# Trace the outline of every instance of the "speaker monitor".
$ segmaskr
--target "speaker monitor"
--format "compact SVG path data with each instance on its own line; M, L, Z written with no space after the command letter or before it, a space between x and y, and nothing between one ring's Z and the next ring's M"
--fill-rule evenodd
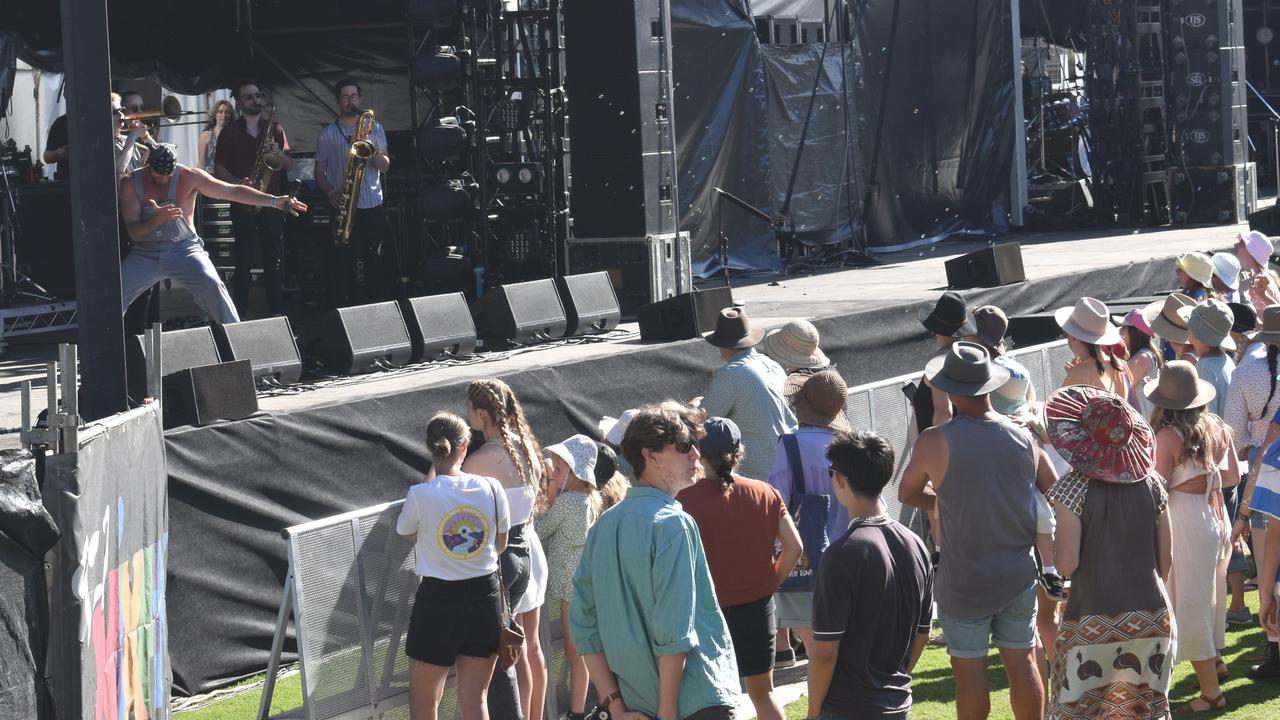
M608 273L603 271L591 273L557 277L556 281L566 317L566 336L606 333L616 328L621 318L619 302Z
M284 384L291 384L300 380L302 364L299 351L288 317L275 317L216 326L215 335L222 357L228 361L246 359L250 361L255 381L260 378L272 378Z
M550 278L533 281L504 285L490 291L481 302L475 317L478 332L488 347L525 344L564 337L567 323L566 316L554 283Z
M1261 232L1269 237L1280 236L1280 206L1272 206L1250 213L1247 218L1250 230Z
M722 287L684 293L644 307L641 311L639 321L642 339L668 341L701 337L702 333L713 331L720 311L733 305L731 289Z
M429 361L444 356L467 356L474 353L477 341L475 326L464 295L460 293L454 293L405 299L401 301L403 314L412 344L411 362Z
M52 182L16 186L16 207L22 232L14 235L13 252L18 268L27 273L33 281L55 298L74 298L76 289L75 281L70 192L67 182Z
M951 288L993 287L1025 281L1025 275L1019 242L1011 242L993 246L946 261L945 267L948 284Z
M219 363L221 359L212 329L207 327L162 332L161 336L162 370L165 376L188 368ZM146 358L148 349L143 334L127 337L126 348L126 382L128 395L136 403L141 403L146 396L147 386Z
M407 364L412 358L412 343L399 303L392 301L335 309L325 318L320 337L322 359L330 372L346 375L362 374L379 370L386 366Z
M164 379L163 424L166 429L186 425L202 426L218 420L237 420L246 418L259 411L251 363L248 359L208 365L197 365L166 375Z

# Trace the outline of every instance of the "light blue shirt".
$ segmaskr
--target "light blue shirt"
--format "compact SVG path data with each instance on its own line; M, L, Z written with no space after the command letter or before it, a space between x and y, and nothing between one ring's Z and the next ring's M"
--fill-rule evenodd
M1236 367L1234 362L1226 353L1219 355L1202 358L1197 362L1197 370L1200 378L1209 383L1215 388L1216 394L1209 406L1210 411L1220 418L1225 418L1228 394L1232 376Z
M738 469L740 475L754 479L765 479L773 466L780 436L795 430L796 419L783 394L786 373L776 362L750 347L736 352L729 362L716 370L700 406L712 417L725 417L734 421L740 429L746 454Z
M656 716L660 701L658 657L687 653L679 698L678 716L683 718L708 707L734 706L739 684L736 662L727 628L716 598L697 525L673 497L650 487L631 487L623 501L602 515L589 532L575 576L570 612L570 632L580 656L603 652L619 682L620 692L628 708Z
M348 128L339 119L325 126L321 132L316 147L316 160L325 163L325 176L333 190L337 191L341 189L346 173L349 149L355 130ZM357 209L366 209L376 207L383 203L383 193L380 172L368 163L363 176L363 182L357 202ZM377 148L387 148L387 142L383 126L375 121L369 139Z

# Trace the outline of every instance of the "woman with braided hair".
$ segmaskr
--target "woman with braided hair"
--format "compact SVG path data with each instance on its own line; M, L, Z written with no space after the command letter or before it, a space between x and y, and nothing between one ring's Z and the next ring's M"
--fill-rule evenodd
M464 471L497 479L504 488L511 514L511 528L501 562L510 605L526 635L526 650L514 669L519 690L518 697L509 675L497 669L489 694L489 711L491 720L541 719L547 683L547 669L538 639L539 610L545 599L547 575L546 559L530 518L541 500L539 489L542 485L542 448L529 428L519 401L506 383L493 377L473 381L467 385L467 418L472 430L481 433L485 439L468 456L463 466Z

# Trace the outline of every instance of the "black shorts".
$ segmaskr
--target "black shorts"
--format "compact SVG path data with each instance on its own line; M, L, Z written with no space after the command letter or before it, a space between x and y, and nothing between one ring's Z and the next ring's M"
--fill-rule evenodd
M428 577L422 579L416 594L405 643L405 653L411 659L444 667L452 667L458 655L485 658L497 652L500 640L501 610L499 583L496 573L486 576L458 581L447 581Z
M773 669L775 657L775 637L776 627L773 595L759 600L739 605L721 608L733 643L740 677L748 677L766 673Z

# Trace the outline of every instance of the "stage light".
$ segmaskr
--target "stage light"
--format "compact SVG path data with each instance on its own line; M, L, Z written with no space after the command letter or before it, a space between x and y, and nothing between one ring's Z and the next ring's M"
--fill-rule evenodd
M514 93L512 95L498 102L495 108L494 120L497 126L505 132L515 132L528 129L532 122L532 104L528 100Z
M447 161L457 159L467 145L468 136L466 123L455 117L443 118L434 125L422 127L418 132L418 149L424 161Z
M450 26L458 11L459 5L459 0L404 0L404 6L406 17L410 22L428 24L439 27Z
M509 183L511 179L511 170L505 167L497 169L496 176L497 181L501 185L505 185Z
M442 184L429 186L424 188L422 198L422 210L425 217L432 220L455 220L462 219L466 214L470 201L470 197L463 180L451 180Z
M421 90L447 90L457 87L463 76L463 63L453 47L444 46L420 53L413 59L413 73L415 82Z
M497 163L493 174L496 190L499 194L535 195L540 191L541 183L541 166L536 163L515 163Z

